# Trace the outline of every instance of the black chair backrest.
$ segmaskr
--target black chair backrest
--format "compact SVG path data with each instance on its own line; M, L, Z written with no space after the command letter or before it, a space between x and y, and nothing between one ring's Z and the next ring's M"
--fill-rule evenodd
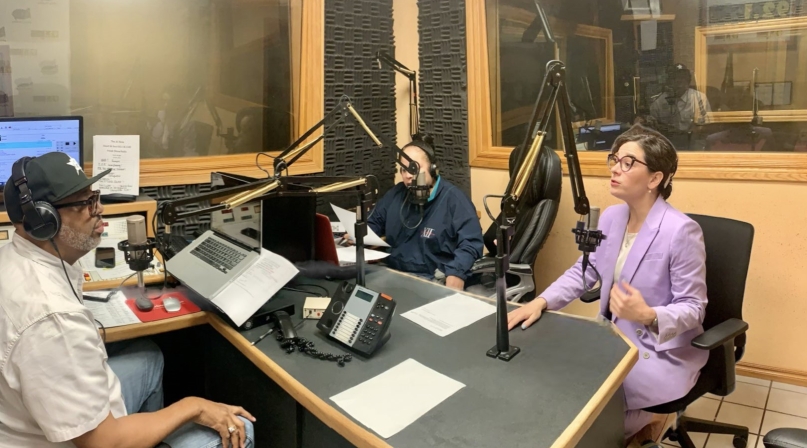
M517 213L517 218L511 248L511 263L520 263L533 264L538 252L545 242L556 217L560 201L562 181L562 169L560 159L554 150L544 146L539 155L539 161L537 169L533 171L533 175L524 192ZM491 254L496 254L496 223L492 223L485 233L484 238L486 247ZM509 162L509 172L512 179L516 168L520 146L511 151Z
M731 219L693 214L687 215L699 224L703 232L706 255L706 278L708 302L703 327L707 330L731 318L742 319L742 306L754 235L754 227L748 223ZM735 347L744 349L746 337L742 334L735 339Z

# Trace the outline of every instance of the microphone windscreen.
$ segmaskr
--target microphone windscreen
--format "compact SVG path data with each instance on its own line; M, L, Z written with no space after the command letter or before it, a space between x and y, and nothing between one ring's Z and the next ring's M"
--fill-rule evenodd
M600 207L591 207L589 213L589 221L588 219L589 226L589 230L598 230L598 224L600 216Z
M145 217L141 215L133 215L126 218L127 226L127 236L129 244L145 244L147 240L145 221Z

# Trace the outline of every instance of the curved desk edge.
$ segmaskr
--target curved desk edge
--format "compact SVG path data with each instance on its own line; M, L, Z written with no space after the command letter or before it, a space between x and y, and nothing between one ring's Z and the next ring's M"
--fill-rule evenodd
M199 312L166 319L111 328L105 330L106 336L105 342L107 343L147 336L173 331L209 323L209 318L211 315L206 312Z
M112 342L157 334L205 324L209 324L264 373L319 419L359 448L390 448L389 444L373 433L356 423L314 394L258 349L254 347L236 330L213 313L199 312L169 319L106 329L106 342ZM586 405L553 444L551 448L572 448L578 443L600 414L608 402L619 389L627 375L638 360L638 350L615 325L611 328L629 345L629 350ZM566 316L595 322L595 319L558 312L552 312Z
M551 448L570 448L575 447L600 414L605 406L619 389L630 371L638 360L638 350L632 343L616 326L611 325L612 329L625 341L629 348L626 354L582 410L553 444Z
M299 403L307 409L324 423L356 446L362 448L392 448L388 444L338 411L331 405L314 394L258 349L250 345L248 341L229 325L218 317L212 314L207 318L211 325L215 329L252 362L256 366L288 393Z

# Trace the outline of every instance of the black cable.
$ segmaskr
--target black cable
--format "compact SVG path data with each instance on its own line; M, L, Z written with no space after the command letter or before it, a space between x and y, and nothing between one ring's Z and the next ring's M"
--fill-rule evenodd
M423 210L422 206L419 207L420 211L420 218L418 222L412 227L408 226L405 220L403 210L404 205L408 203L409 197L411 193L407 188L407 191L403 201L402 202L399 212L399 219L401 220L401 224L406 228L410 230L416 230L422 222L424 217ZM410 206L407 210L408 213L411 208L411 203Z
M262 156L268 157L272 159L276 159L276 157L264 152L260 152L256 154L255 163L257 167L257 168L266 173L267 177L271 177L270 173L265 169L262 167L259 161L259 157Z
M60 260L66 280L70 287L71 292L73 293L78 302L82 305L85 303L79 297L69 277L64 260L53 238L50 238L50 242L54 248ZM101 326L102 334L102 341L106 344L106 331L105 326L101 322L96 319L93 320Z
M369 174L364 177L376 179L375 180L376 186L374 196L380 189L380 182L376 176L372 174ZM375 206L373 206L366 220L368 223L375 211Z
M498 223L496 219L492 214L492 213L489 208L487 202L488 198L498 198L502 199L506 196L502 195L485 195L483 198L483 204L486 212L490 219L498 226Z
M79 303L83 305L83 300L80 299L74 287L73 286L68 274L64 260L62 257L57 245L56 246L55 240L51 237L50 242L54 248L61 262L66 279L70 287L71 291L77 299Z
M287 286L282 287L281 289L285 289L291 291L304 293L309 294L316 294L320 297L329 297L329 293L327 289L323 287L318 285L308 284L301 284L295 286L299 286L314 287L319 288L325 291L325 295L320 295L316 293L302 289L298 289L293 287Z
M117 289L120 290L123 288L125 282L137 274L137 272L133 272L133 273L124 278L119 285Z
M164 291L167 287L167 276L168 272L167 267L167 256L166 245L160 236L158 232L156 224L158 215L159 215L161 210L166 204L166 202L162 202L158 207L152 219L152 230L155 237L155 241L158 248L163 258L162 262L163 266L163 273L164 277L163 286ZM168 243L170 246L170 239Z

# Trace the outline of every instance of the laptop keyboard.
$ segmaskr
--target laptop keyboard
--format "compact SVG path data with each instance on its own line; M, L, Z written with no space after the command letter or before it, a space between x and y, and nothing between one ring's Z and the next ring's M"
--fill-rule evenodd
M195 256L219 271L226 273L233 268L246 257L246 254L211 238L207 238L192 250L191 254Z

